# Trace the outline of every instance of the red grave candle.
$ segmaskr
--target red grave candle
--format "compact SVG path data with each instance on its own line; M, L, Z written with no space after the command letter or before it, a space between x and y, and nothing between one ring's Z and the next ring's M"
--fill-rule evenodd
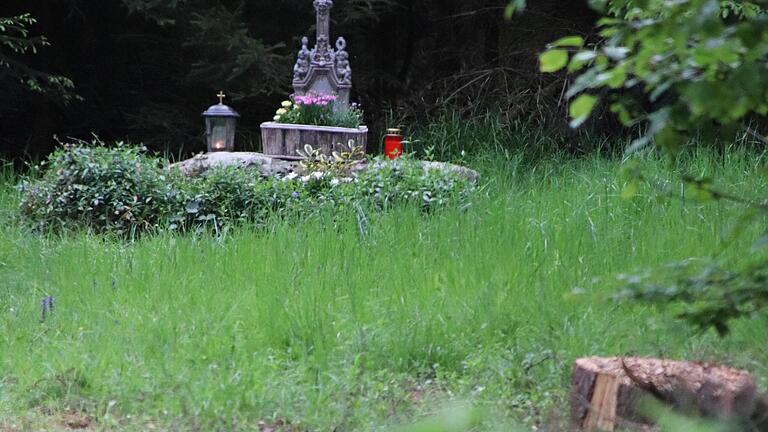
M403 152L403 137L399 129L391 128L393 129L387 129L387 133L384 139L384 152L387 157L392 160L398 158Z

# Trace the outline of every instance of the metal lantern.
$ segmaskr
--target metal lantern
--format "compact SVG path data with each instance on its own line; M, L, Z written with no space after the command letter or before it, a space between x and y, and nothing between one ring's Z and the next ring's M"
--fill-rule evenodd
M205 119L207 148L208 152L229 151L234 151L234 142L237 118L241 116L230 107L223 104L223 99L226 97L222 91L217 96L220 100L219 104L214 105L208 108L202 115Z

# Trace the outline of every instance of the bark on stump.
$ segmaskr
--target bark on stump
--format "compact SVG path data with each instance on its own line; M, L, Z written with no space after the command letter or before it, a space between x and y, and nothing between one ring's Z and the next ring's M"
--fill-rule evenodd
M687 413L725 419L733 416L748 417L752 415L759 398L753 377L747 372L715 364L630 357L620 358L589 357L576 360L572 373L571 404L571 429L575 431L584 430L612 431L626 427L647 427L652 425L652 421L640 412L640 401L647 397L652 397L674 408Z

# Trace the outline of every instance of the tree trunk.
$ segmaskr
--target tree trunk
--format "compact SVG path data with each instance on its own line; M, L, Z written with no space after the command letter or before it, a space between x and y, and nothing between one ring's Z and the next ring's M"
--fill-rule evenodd
M640 401L649 396L687 414L708 416L723 419L736 416L747 418L753 414L758 397L754 378L747 372L715 364L640 358L609 358L591 357L576 360L572 374L571 404L572 430L588 430L612 431L626 427L650 427L654 423L642 412Z

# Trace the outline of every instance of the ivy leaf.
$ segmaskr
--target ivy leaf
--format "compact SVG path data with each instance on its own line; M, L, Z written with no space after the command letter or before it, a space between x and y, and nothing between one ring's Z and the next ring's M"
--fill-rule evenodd
M597 101L597 97L587 94L582 94L575 99L570 105L569 110L571 118L570 126L574 129L584 123L591 113Z
M558 49L554 49L543 52L539 57L540 63L540 71L546 73L556 72L565 67L568 61L568 53L566 50Z

